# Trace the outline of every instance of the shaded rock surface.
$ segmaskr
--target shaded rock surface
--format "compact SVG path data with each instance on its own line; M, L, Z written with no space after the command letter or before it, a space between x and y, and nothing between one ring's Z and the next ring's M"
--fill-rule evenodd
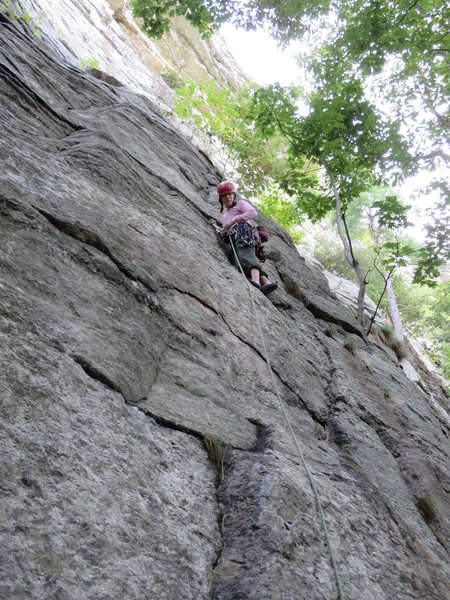
M0 12L0 210L1 478L0 594L2 598L117 599L319 599L336 597L335 583L313 495L277 400L258 337L245 280L228 262L209 222L218 216L215 187L220 177L208 159L178 134L148 98L89 76L67 63L56 41L34 38ZM260 216L271 232L269 272L280 281L279 290L267 298L252 289L280 394L320 495L347 600L445 599L448 591L449 433L447 422L386 351L363 342L352 314L337 302L322 274L299 257L294 244L281 229ZM201 439L208 433L227 445L223 479L209 459ZM288 278L298 283L299 295L288 294ZM331 322L338 332L331 338L324 333Z

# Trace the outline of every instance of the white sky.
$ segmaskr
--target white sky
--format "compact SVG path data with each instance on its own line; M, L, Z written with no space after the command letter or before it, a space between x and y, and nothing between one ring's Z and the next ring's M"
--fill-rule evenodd
M298 83L301 72L294 58L299 51L300 44L292 44L286 51L282 52L272 38L265 32L261 30L255 31L247 31L235 28L230 24L224 24L219 30L225 39L228 47L240 66L256 83L263 85L278 82L284 85Z

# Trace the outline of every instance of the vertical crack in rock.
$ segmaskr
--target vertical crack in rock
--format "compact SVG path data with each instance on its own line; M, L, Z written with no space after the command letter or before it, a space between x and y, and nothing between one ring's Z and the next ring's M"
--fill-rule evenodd
M225 516L220 502L219 491L220 487L226 476L227 465L226 464L227 454L230 447L217 437L211 434L205 434L202 440L209 459L215 469L216 474L215 479L215 485L217 512L217 525L220 537L220 545L212 565L213 572L219 563L225 548L226 542L224 526L224 522ZM213 593L211 589L211 594Z
M218 488L218 498L222 516L223 532L223 546L214 566L212 600L227 600L231 598L244 598L248 600L258 600L262 598L281 598L286 581L290 581L290 590L310 590L305 583L306 579L315 580L314 568L306 574L300 565L305 559L311 565L311 557L303 554L311 551L310 543L313 538L317 544L314 548L315 557L312 563L321 562L323 549L317 539L321 534L320 529L315 522L315 511L309 488L307 493L298 484L298 466L271 451L271 427L254 422L259 428L258 440L253 451L229 450L226 474ZM323 593L324 580L322 571L320 575ZM308 597L319 598L312 591ZM333 585L326 581L327 588Z
M326 430L328 439L330 432L330 422L337 403L339 401L333 391L333 381L337 368L333 359L329 346L320 334L315 333L315 337L323 349L328 359L330 367L330 372L326 382L325 390L325 394L329 401L329 405L327 418L323 424Z
M256 438L254 446L254 452L263 453L268 450L274 450L274 442L273 437L274 431L273 426L264 424L260 421L256 419L249 418L248 421L256 427Z

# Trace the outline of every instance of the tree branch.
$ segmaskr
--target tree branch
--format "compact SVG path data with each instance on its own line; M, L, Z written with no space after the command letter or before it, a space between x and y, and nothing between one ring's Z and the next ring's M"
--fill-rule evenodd
M386 276L374 263L374 268L378 271L383 278L385 282L383 290L380 296L375 309L374 313L371 318L367 332L368 336L370 333L379 309L382 299L383 298L387 288L388 282L392 274L395 269L394 265Z

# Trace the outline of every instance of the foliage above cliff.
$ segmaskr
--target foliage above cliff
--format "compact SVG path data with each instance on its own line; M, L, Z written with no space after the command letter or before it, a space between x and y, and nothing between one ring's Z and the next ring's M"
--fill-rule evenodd
M448 80L450 40L448 25L450 14L447 3L440 0L393 1L343 0L333 3L328 0L272 1L178 0L174 2L149 0L131 0L135 15L143 19L143 29L152 36L161 36L170 26L170 19L176 15L183 15L204 33L209 34L224 22L231 22L237 26L252 30L265 25L272 37L282 44L298 38L306 41L307 55L301 57L304 65L307 60L307 77L311 76L314 88L353 77L365 82L370 75L371 94L379 98L383 111L387 109L405 124L407 120L414 124L407 133L411 144L416 147L418 157L430 166L439 167L441 161L449 157L445 146L449 136L450 121L446 112L450 89Z
M144 18L144 30L153 35L159 35L168 28L171 15L183 15L207 35L225 21L247 29L265 26L280 44L302 38L308 48L302 59L306 75L304 90L272 88L232 93L211 84L208 89L190 84L184 87L178 105L179 112L225 144L232 160L239 163L238 171L246 191L263 194L270 212L290 228L288 221L298 221L302 212L317 221L334 209L338 214L338 226L344 231L347 208L362 194L381 182L397 183L419 168L441 170L446 159L449 121L445 114L449 85L447 76L449 43L447 26L449 10L441 0L418 0L414 2L382 0L376 3L360 0L282 2L209 0L190 2L160 3L134 0L135 12ZM435 185L442 198L435 206L426 244L417 252L415 282L433 284L449 254L449 235L450 217L445 199L449 184L442 176ZM405 260L401 242L388 240L392 251L388 271ZM347 260L354 267L359 265L347 230L342 237ZM360 272L361 302L366 279ZM307 106L304 112L299 111L299 96ZM228 163L223 170L230 172Z
M236 91L229 88L221 88L214 80L198 83L191 80L177 88L176 111L181 118L190 120L197 128L220 141L221 146L218 152L223 158L222 171L229 173L238 169L241 190L250 193L259 193L267 187L269 178L279 182L286 173L286 165L285 154L286 144L282 136L274 136L268 142L255 127L250 115L254 91L254 86L248 85Z
M280 42L286 42L303 34L306 28L302 19L305 15L316 16L328 9L330 2L326 0L318 2L298 2L290 0L272 1L246 0L177 0L173 2L166 0L131 0L135 16L143 18L143 28L150 36L159 37L170 28L170 19L176 16L181 15L185 17L205 35L209 35L222 24L226 22L231 22L235 25L249 30L269 24L272 36Z

